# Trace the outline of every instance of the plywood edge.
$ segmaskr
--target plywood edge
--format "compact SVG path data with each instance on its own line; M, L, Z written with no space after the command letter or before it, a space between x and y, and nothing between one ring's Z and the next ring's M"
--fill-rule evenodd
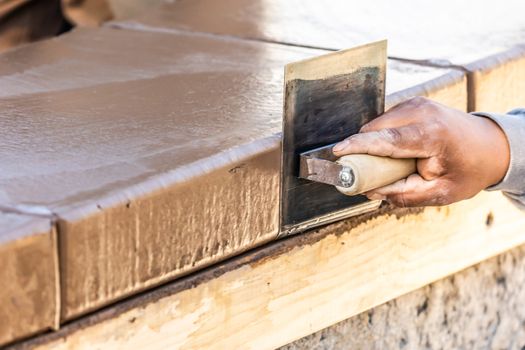
M390 108L412 97L419 96L427 97L463 111L467 111L467 78L464 72L458 69L449 69L449 71L438 77L425 82L403 90L390 94L386 98L386 109Z
M0 278L5 285L0 292L0 302L5 313L0 312L0 320L2 324L0 334L0 346L49 330L58 330L60 313L60 293L57 239L57 230L53 218L27 215L18 213L2 211L0 216L14 216L22 219L16 224L5 227L1 227L3 239L0 248L0 257L1 265Z
M502 65L512 61L521 59L525 57L525 45L517 45L511 48L475 61L467 64L460 65L469 72L475 72L494 69Z
M54 315L53 322L50 327L52 330L56 331L60 329L61 301L61 277L59 253L58 231L58 227L55 219L50 222L52 223L50 235L51 243L53 247L52 259L54 267L54 277L53 282L55 291L54 294L54 301L55 305L54 310Z
M383 212L367 215L333 224L319 230L277 242L161 288L67 325L58 332L21 344L19 348L54 349L99 347L192 349L204 347L266 349L282 345L364 311L524 243L525 215L499 193L482 193L475 198L446 207L414 210L383 208Z
M479 60L463 66L468 73L468 93L469 99L468 108L468 112L479 111L489 108L486 111L505 113L507 108L512 108L511 103L522 104L524 100L518 96L524 92L516 91L516 89L522 88L520 82L515 80L523 80L524 76L519 76L515 74L517 70L525 70L513 67L519 66L521 61L525 66L525 45L519 45L512 48Z

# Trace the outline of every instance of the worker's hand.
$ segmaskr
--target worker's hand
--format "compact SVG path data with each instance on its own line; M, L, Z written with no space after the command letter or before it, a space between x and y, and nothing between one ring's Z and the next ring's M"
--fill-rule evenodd
M498 183L505 176L509 164L510 152L508 142L505 135L498 125L488 118L471 115L442 105L422 97L417 97L396 106L381 116L362 127L359 134L354 135L334 146L333 151L338 157L349 154L367 154L397 158L417 158L417 173L392 184L366 193L369 199L385 199L400 207L443 205L469 198L491 185Z

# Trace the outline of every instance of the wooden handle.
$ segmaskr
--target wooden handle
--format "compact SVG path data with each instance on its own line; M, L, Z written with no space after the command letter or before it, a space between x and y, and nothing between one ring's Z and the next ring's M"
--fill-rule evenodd
M336 187L340 192L346 195L356 195L390 184L407 177L411 174L416 172L416 163L415 159L404 159L375 156L364 154L355 154L342 157L336 162L344 166L351 168L354 176L354 184L350 187Z

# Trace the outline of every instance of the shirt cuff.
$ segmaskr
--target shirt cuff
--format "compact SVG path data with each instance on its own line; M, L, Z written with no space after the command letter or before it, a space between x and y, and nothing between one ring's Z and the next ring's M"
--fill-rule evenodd
M471 114L483 117L487 117L500 126L507 138L510 148L510 161L508 170L502 181L485 189L490 191L499 190L503 191L509 194L520 196L525 194L525 108L520 108L512 111L507 114L501 114L477 112Z

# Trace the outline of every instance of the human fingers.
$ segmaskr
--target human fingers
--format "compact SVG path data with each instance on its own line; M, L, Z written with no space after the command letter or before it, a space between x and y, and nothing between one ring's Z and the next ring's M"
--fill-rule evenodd
M389 128L376 131L355 134L334 146L333 151L334 155L341 156L351 154L366 154L398 158L425 158L430 155L430 151L427 146L428 140L426 140L420 125L415 124L397 128Z
M433 101L423 97L414 97L393 107L380 116L361 127L360 132L368 132L388 128L398 128L409 124L418 123L430 120L429 115L437 111L440 105Z
M454 202L453 193L448 182L440 179L432 180L429 181L424 179L418 174L413 174L405 179L400 180L392 184L367 192L366 196L370 199L374 200L379 199L386 200L397 206L402 207L435 206L444 205Z

